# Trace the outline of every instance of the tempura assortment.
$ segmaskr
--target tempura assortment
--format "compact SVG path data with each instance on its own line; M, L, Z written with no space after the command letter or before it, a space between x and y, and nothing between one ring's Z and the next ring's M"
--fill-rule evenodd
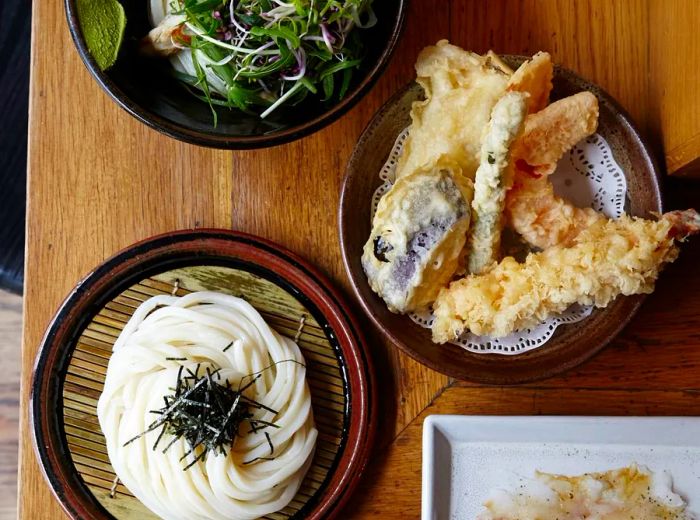
M442 343L454 340L467 331L496 338L536 324L576 303L605 307L618 296L652 292L661 267L678 256L677 242L700 230L700 215L694 210L671 212L652 220L624 216L614 221L590 208L579 208L555 194L549 178L560 158L578 142L596 132L598 117L598 98L585 91L549 104L553 73L551 57L542 51L513 71L493 52L481 56L442 41L421 51L416 64L417 81L424 89L425 99L414 103L411 113L412 124L397 166L395 183L380 201L361 260L372 289L383 298L392 312L405 313L433 308L433 341ZM523 263L501 255L500 236L505 225L521 236L533 249Z

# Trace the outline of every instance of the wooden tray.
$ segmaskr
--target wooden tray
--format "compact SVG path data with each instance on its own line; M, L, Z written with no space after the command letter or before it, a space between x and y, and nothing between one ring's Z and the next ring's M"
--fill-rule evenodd
M404 35L385 74L361 103L334 124L300 141L263 150L232 153L185 145L148 128L115 105L85 70L64 23L63 2L34 1L31 90L27 240L22 363L19 518L34 520L57 520L65 517L43 477L31 442L30 383L35 357L48 323L65 296L88 271L117 251L147 237L177 229L203 227L232 228L267 237L310 260L344 290L351 291L338 248L337 211L342 173L354 144L371 117L392 94L415 77L414 62L421 49L443 38L471 50L530 55L540 50L550 50L555 61L596 82L623 104L646 137L657 137L657 158L662 158L658 137L677 127L677 116L662 109L661 88L649 90L650 79L662 87L665 81L648 54L670 57L663 47L654 47L647 34L651 25L664 37L653 11L676 10L676 3L660 2L650 11L649 1L473 0L410 0ZM650 296L625 331L596 357L565 375L518 387L499 388L455 382L415 361L381 337L368 319L359 316L377 371L381 409L376 451L357 497L343 513L344 519L417 518L420 513L421 425L427 413L700 415L700 274L700 240L685 243L679 259L663 273L656 292ZM700 201L700 185L668 177L664 183L667 209L684 209ZM684 106L683 99L668 89L662 103ZM683 88L687 70L678 65L672 78ZM686 54L678 52L673 63L682 62Z

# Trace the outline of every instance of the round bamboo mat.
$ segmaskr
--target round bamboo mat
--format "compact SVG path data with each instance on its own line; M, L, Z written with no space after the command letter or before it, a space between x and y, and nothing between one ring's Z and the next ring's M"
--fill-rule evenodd
M304 511L313 504L320 490L325 486L344 448L347 414L349 405L343 358L318 313L306 307L294 296L279 285L245 270L216 266L192 266L172 270L144 279L121 293L99 310L80 335L69 362L63 388L63 421L69 454L81 478L99 503L117 519L148 519L159 518L144 507L117 479L108 457L104 438L98 424L96 409L114 342L136 308L153 295L174 293L180 296L192 291L211 290L242 297L252 304L278 333L297 339L307 364L307 379L311 391L314 416L319 435L313 462L296 496L286 508L265 518L279 520L303 516Z

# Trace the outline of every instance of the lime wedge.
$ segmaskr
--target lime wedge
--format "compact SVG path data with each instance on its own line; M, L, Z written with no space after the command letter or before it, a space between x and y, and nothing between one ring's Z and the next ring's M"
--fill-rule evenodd
M116 0L77 0L77 10L82 32L88 48L101 70L108 70L116 61L122 42L126 24L126 18L123 6Z

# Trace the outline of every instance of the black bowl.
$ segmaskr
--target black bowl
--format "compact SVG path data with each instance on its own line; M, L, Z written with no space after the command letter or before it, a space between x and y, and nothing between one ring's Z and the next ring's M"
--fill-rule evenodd
M194 144L218 148L239 149L267 147L298 139L322 128L334 121L355 105L370 89L385 68L395 47L403 27L408 0L377 0L373 5L378 21L374 27L362 32L367 54L360 68L354 75L353 82L344 99L332 104L323 103L312 95L295 107L281 107L263 121L256 115L217 107L218 125L214 127L212 113L207 103L196 98L171 77L168 60L157 61L139 56L137 43L150 29L146 3L141 0L120 0L126 13L127 23L122 49L115 65L106 72L101 70L87 48L78 20L77 0L65 0L67 19L73 39L83 62L100 85L119 105L140 121L169 136Z

